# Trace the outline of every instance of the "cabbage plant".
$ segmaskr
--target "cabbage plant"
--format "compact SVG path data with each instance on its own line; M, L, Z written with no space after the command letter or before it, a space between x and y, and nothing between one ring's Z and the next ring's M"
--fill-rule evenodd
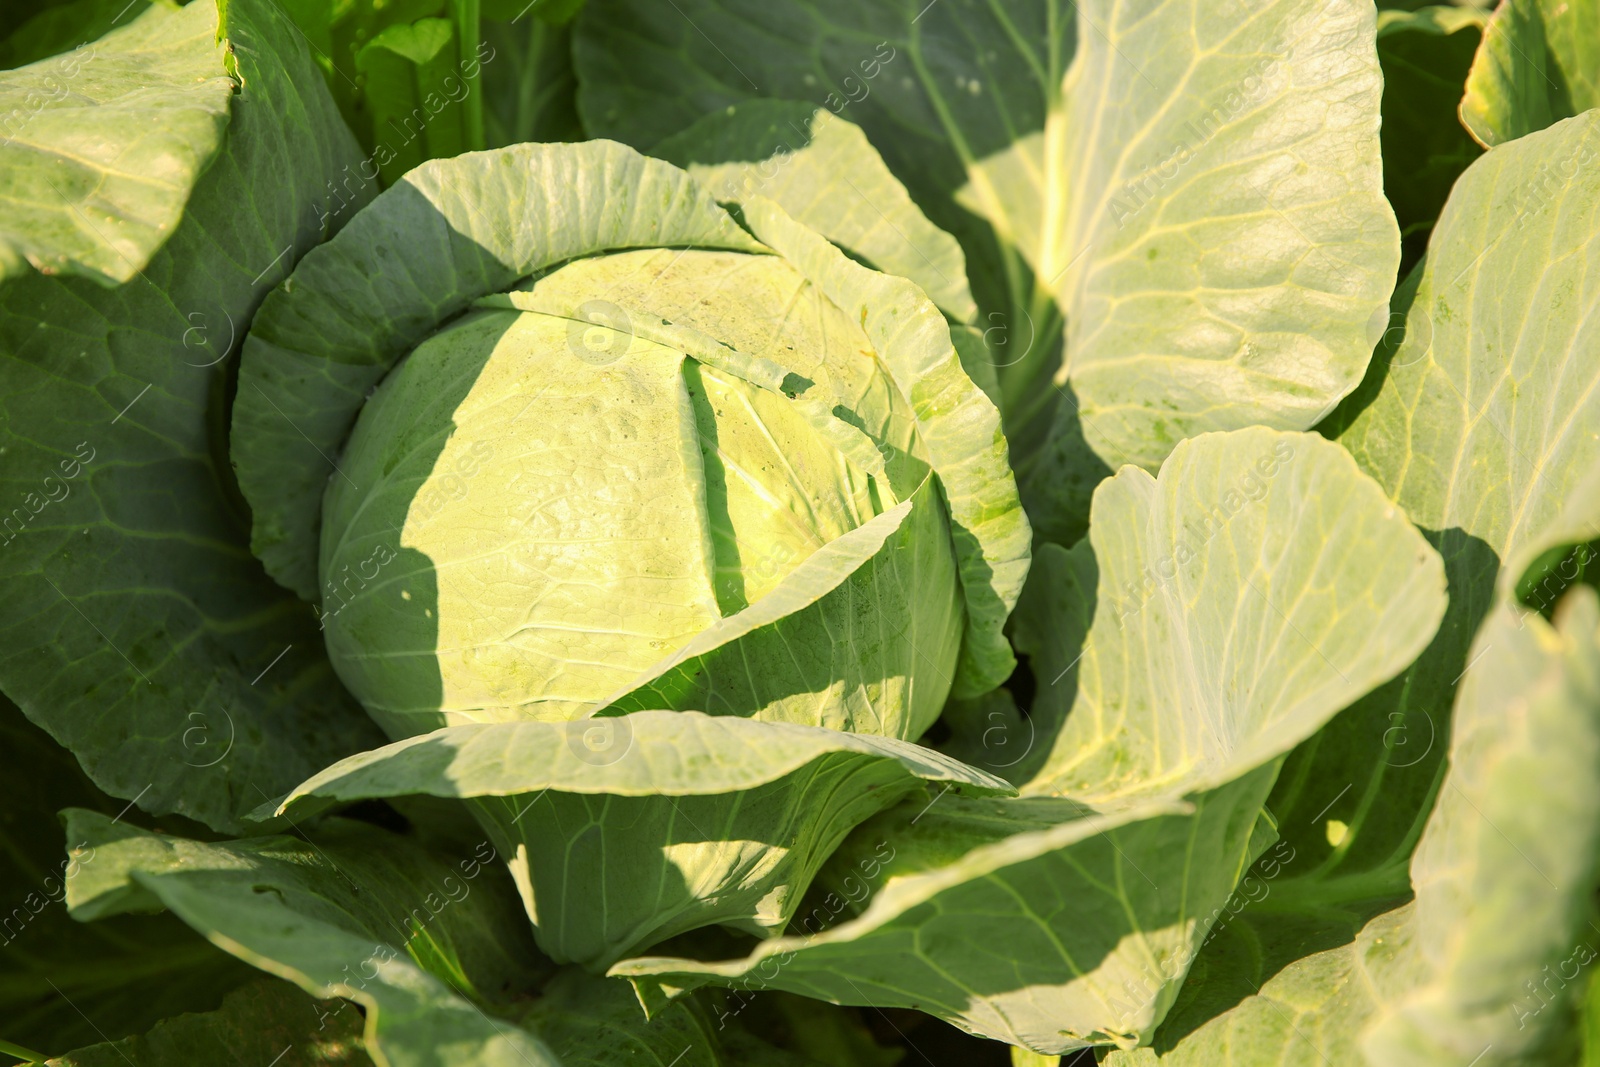
M931 778L986 792L1007 784L915 746L951 694L992 690L1015 665L1000 628L1020 588L1030 542L992 402L965 376L943 317L913 284L862 267L765 198L744 204L744 230L688 174L618 145L509 147L421 167L304 260L287 286L262 305L243 353L232 441L241 487L253 510L252 545L271 573L316 600L333 670L391 738L425 735L431 745L503 743L558 756L546 780L512 793L461 783L514 869L544 949L559 961L604 965L651 941L716 921L764 932L787 924L813 872L849 828ZM407 257L390 235L428 229L448 252L402 288L355 293L337 279L394 272ZM653 766L660 751L742 745L737 789L708 768L689 778ZM547 822L582 827L613 807L634 808L626 833L576 857L570 835L539 830ZM320 443L280 416L313 391L329 438ZM728 841L669 860L687 825L722 825ZM660 863L666 884L641 893L639 863ZM728 733L704 716L736 716L746 728ZM664 719L615 715L678 710ZM608 786L593 771L615 763Z
M1378 10L1358 0L1200 4L593 0L49 1L0 16L0 749L12 788L2 809L0 1052L21 1063L773 1066L932 1063L1573 1067L1595 1061L1596 890L1600 888L1600 444L1595 77L1600 25L1586 6L1531 1Z

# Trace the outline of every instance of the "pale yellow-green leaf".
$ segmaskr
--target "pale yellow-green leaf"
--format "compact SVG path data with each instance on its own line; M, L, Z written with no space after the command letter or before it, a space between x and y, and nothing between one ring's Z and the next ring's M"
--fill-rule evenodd
M1179 445L1155 477L1130 466L1098 488L1089 539L1070 553L1050 547L1057 589L1070 569L1095 569L1093 620L1072 664L1054 665L1073 602L1042 581L1018 614L1016 640L1045 670L1035 714L1063 724L1044 765L1023 790L1027 795L1068 795L1103 808L1157 795L1180 795L1218 785L1304 740L1347 704L1405 668L1431 639L1445 608L1444 570L1438 555L1343 449L1316 435L1254 429L1197 437Z

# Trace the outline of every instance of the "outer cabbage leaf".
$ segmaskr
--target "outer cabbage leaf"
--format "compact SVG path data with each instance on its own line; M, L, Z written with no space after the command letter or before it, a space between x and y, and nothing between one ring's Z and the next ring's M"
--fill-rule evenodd
M1460 109L1461 122L1484 147L1492 147L1539 130L1600 105L1600 11L1593 4L1557 2L1553 0L1504 0L1488 21L1468 78Z
M196 1063L251 1062L269 1063L293 1048L297 1054L282 1061L292 1067L372 1067L373 1061L362 1048L360 1016L340 1001L316 1001L285 981L261 978L228 994L217 1011L176 1016L162 1021L147 1033L112 1042L88 1046L46 1061L45 1067L191 1067Z
M377 732L332 677L309 611L271 583L247 549L247 530L220 435L228 397L228 359L270 286L289 272L299 252L323 238L326 214L316 203L330 177L355 157L355 148L292 26L273 4L231 0L226 29L240 83L225 149L195 186L180 225L134 281L111 291L85 279L24 275L0 286L0 447L3 451L0 588L9 608L0 632L0 687L35 721L76 754L98 786L156 812L179 812L218 827L232 826L238 812L282 791L342 754L376 743ZM175 19L200 18L207 4L195 4Z
M1444 608L1442 567L1420 536L1340 448L1316 436L1258 429L1198 437L1179 446L1156 479L1132 467L1097 492L1091 539L1069 551L1046 545L1017 613L1017 633L1042 687L1033 713L1049 755L1017 801L913 800L858 828L819 878L830 894L802 914L790 936L767 942L746 959L715 963L655 957L625 961L611 971L634 979L647 1006L706 982L783 989L838 1002L916 1006L978 1033L1052 1053L1110 1040L1126 1046L1148 1038L1240 876L1273 837L1270 821L1257 822L1280 755L1362 692L1401 669L1428 641ZM1175 505L1190 499L1215 502L1209 530Z
M978 793L1013 792L1004 782L921 746L891 738L843 732L791 723L767 723L695 712L640 711L629 715L562 723L518 722L453 727L410 738L342 760L305 782L282 800L258 809L258 817L319 812L338 802L415 793L448 797L505 796L542 790L637 797L732 794L764 785L833 755L859 761L886 760L917 780L947 781Z
M764 942L745 959L713 963L653 956L623 961L609 972L632 979L646 1008L657 1009L680 990L714 982L742 990L777 988L832 1002L918 1008L974 1033L1054 1054L1106 1041L1130 1046L1148 1033L1165 1011L1206 923L1208 904L1222 901L1270 835L1256 821L1276 767L1262 768L1191 803L1145 802L1106 816L1070 800L1035 798L1001 803L920 797L860 827L830 862L790 935Z
M1362 1028L1377 1007L1405 993L1422 975L1412 943L1415 934L1410 904L1382 914L1360 929L1354 940L1343 947L1300 958L1259 985L1259 992L1189 1035L1169 1050L1159 1036L1154 1048L1112 1052L1105 1067L1154 1067L1158 1065L1221 1067L1311 1062L1340 1067L1366 1067L1358 1045Z
M790 215L876 269L914 281L949 318L969 323L977 314L968 286L964 254L958 242L927 219L857 125L803 102L754 99L705 116L686 129L652 146L649 153L683 167L722 200L743 201L760 194L776 202Z
M1600 180L1578 161L1600 148L1600 115L1590 114L1506 144L1478 159L1460 178L1433 234L1427 257L1396 297L1405 325L1389 332L1367 381L1326 426L1423 531L1445 560L1451 604L1434 642L1404 674L1359 702L1291 757L1270 805L1299 855L1295 875L1321 883L1298 890L1328 900L1370 895L1378 885L1404 888L1404 871L1440 784L1454 690L1470 662L1472 638L1495 599L1497 584L1515 583L1552 544L1600 537L1600 508L1593 489L1600 465L1600 408L1592 400L1600 378L1600 326L1589 311L1600 294ZM1541 610L1551 606L1576 572L1543 577L1535 594ZM1329 840L1329 820L1343 828Z
M342 997L363 1005L365 1019L342 1000L316 1004L278 984L253 987L249 1004L231 1002L211 1016L181 1016L130 1042L83 1051L64 1063L91 1067L136 1056L135 1067L198 1062L234 1028L249 1027L248 1038L293 1041L302 1062L469 1067L605 1067L646 1062L681 1067L804 1067L815 1062L772 1046L746 1028L737 1011L719 1011L713 998L687 998L647 1022L626 984L551 968L529 941L487 840L459 857L362 823L334 820L321 823L304 839L275 837L209 844L119 826L88 812L69 811L71 835L95 853L71 878L67 897L76 917L95 921L122 911L166 907L217 944L257 967L290 980L314 997ZM362 1038L357 1046L319 1047L317 1041L344 1035ZM304 1023L272 1017L278 1008L292 1006L304 1012Z
M1036 468L1024 475L1024 490L1045 531L1065 537L1082 507L1060 493L1077 485L1064 474L1098 458L1113 469L1130 462L1153 470L1179 440L1203 432L1258 424L1298 430L1313 426L1360 382L1385 315L1399 259L1398 227L1382 191L1379 133L1380 76L1371 5L1278 3L1248 8L1172 2L1152 12L1114 0L1083 6L1078 55L1063 90L1064 113L1034 150L1060 172L1060 192L1042 197L1046 222L1034 269L1051 286L1067 319L1066 365L1055 382L1071 385L1077 401L1059 404L1051 441Z
M1012 792L1004 782L924 748L891 738L690 712L641 711L627 716L562 723L522 722L448 728L341 761L302 785L270 814L322 809L332 802L415 793L472 798L517 879L542 948L556 959L598 967L685 930L720 922L763 935L787 923L816 870L852 827L932 780L978 794Z
M96 41L0 75L0 258L0 283L36 268L44 274L76 275L110 287L133 280L177 229L200 176L222 149L235 84L225 67L216 0L180 8L156 3Z
M522 1024L540 1035L558 1054L562 1067L692 1067L820 1067L817 1060L770 1045L732 1013L719 1010L709 999L685 998L675 1003L672 1008L647 1020L626 983L592 977L572 968L559 973L542 991L541 999L523 1016ZM828 1067L873 1067L853 1056L827 1060ZM821 1011L835 1010L818 1005Z
M484 1012L505 1007L534 986L539 974L538 955L516 917L516 901L486 842L463 858L434 855L400 836L348 821L323 823L312 839L268 837L209 844L137 830L85 811L66 812L69 840L86 842L96 855L68 884L67 901L75 918L86 921L123 912L166 908L220 947L261 969L292 981L314 997L343 996L364 1006L367 1051L384 1064L465 1067L558 1067L559 1062L545 1045L525 1030Z
M1091 487L1108 468L1131 462L1153 468L1184 436L1258 423L1296 428L1310 427L1361 380L1399 258L1395 222L1381 191L1378 132L1379 77L1371 9L1352 2L1222 9L1179 2L1135 9L1113 0L1075 7L1043 0L1004 9L974 2L875 8L797 0L758 8L736 0L702 0L671 10L612 0L588 5L578 26L579 105L591 129L647 145L703 114L758 94L816 100L858 122L923 209L963 242L999 370L1001 402L1033 522L1050 539L1069 540L1081 533ZM1067 367L1059 372L1061 317L1067 320Z
M1024 795L1068 795L1103 809L1158 795L1180 795L1213 787L1292 748L1358 697L1404 670L1431 639L1447 607L1441 559L1342 449L1318 436L1254 429L1192 439L1176 448L1157 479L1131 466L1098 488L1089 540L1068 552L1050 546L1051 568L1017 618L1015 641L1049 683L1036 695L1032 715L1046 728L1060 724L1044 764L1023 789Z
M620 145L598 141L575 145L527 145L426 163L385 192L333 239L310 252L292 281L269 296L247 339L233 419L232 455L253 514L252 548L274 578L307 600L317 600L317 531L324 485L337 471L335 458L368 393L401 357L478 297L506 290L528 274L574 257L605 250L670 245L758 252L762 250L690 177L670 165L639 156ZM551 189L563 190L560 212L541 210Z
M64 901L67 879L92 852L73 858L55 812L66 806L92 807L112 819L126 816L131 805L104 795L92 785L73 757L0 697L0 776L14 784L0 813L0 898L6 909L0 916L0 1020L0 1037L48 1055L141 1032L168 1015L214 1010L223 994L253 977L250 969L199 938L171 916L124 916L88 927L70 920Z
M1594 958L1600 938L1588 924L1600 845L1600 794L1591 772L1600 754L1600 603L1589 588L1565 598L1553 624L1507 600L1492 611L1474 645L1478 654L1458 693L1449 772L1410 868L1417 900L1372 919L1349 943L1243 979L1255 994L1173 1041L1159 1036L1155 1050L1112 1054L1108 1067L1162 1064L1246 1067L1302 1060L1381 1067L1456 1063L1508 1067L1570 1061L1573 1011L1582 983L1573 981ZM1249 921L1267 939L1293 934L1295 916L1268 911Z
M1553 1006L1527 992L1553 970L1564 984L1578 954L1592 962L1599 939L1589 925L1600 858L1600 791L1591 774L1600 759L1600 604L1591 588L1581 588L1564 599L1553 626L1515 603L1505 603L1490 616L1475 645L1484 658L1463 683L1453 722L1449 772L1411 865L1416 928L1412 943L1423 963L1425 979L1404 995L1384 1004L1383 1016L1362 1041L1369 1063L1413 1067L1483 1054L1491 1064L1545 1062L1571 1022L1572 989Z

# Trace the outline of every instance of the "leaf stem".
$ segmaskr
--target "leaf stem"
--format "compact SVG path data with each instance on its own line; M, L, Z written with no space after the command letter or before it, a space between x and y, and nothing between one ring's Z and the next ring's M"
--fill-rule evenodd
M0 1052L23 1060L27 1064L42 1064L47 1058L44 1054L32 1051L22 1046L0 1039Z
M482 70L475 67L470 77L465 72L470 50L474 57L482 41L480 10L480 0L455 0L454 4L459 65L458 70L466 79L466 92L464 98L463 137L468 151L477 151L485 148L484 109L481 88Z

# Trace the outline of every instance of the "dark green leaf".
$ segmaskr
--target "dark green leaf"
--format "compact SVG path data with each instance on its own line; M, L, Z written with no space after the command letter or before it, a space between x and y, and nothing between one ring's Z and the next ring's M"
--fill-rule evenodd
M285 981L262 977L228 994L215 1012L179 1015L162 1021L145 1034L83 1048L48 1061L45 1067L195 1067L202 1064L271 1064L275 1067L374 1067L363 1048L361 1015L347 1002L340 1000L315 1000Z
M87 927L70 919L64 902L67 880L82 864L68 857L68 842L55 813L68 806L90 806L109 818L126 817L130 804L106 796L93 786L72 757L0 697L0 774L10 787L0 815L0 1039L49 1054L140 1032L170 1014L214 1009L223 993L252 977L250 969L204 941L170 916L130 915Z
M81 864L68 885L67 897L73 916L83 921L163 907L244 961L292 981L313 996L355 999L367 1010L366 1042L379 1060L400 1067L494 1067L520 1060L528 1067L558 1067L555 1059L534 1036L499 1017L516 1013L550 967L533 946L512 886L486 840L466 855L431 852L397 834L343 819L321 823L306 839L270 837L212 844L143 832L75 809L67 814L69 837L93 850L94 862Z
M1382 149L1385 194L1394 208L1401 229L1403 248L1401 272L1408 272L1426 248L1427 238L1458 175L1483 151L1456 118L1467 76L1486 16L1472 8L1425 7L1414 13L1390 12L1379 15L1378 53L1384 74Z
M8 608L0 633L0 686L34 720L76 753L99 786L157 813L176 811L218 827L336 758L376 740L376 731L334 681L309 609L275 586L248 552L248 533L224 446L230 362L256 307L304 249L326 236L326 184L356 151L293 28L268 0L231 0L227 32L241 83L225 148L195 187L178 228L134 280L110 290L86 280L24 275L0 286L0 589ZM172 19L204 16L199 2Z

